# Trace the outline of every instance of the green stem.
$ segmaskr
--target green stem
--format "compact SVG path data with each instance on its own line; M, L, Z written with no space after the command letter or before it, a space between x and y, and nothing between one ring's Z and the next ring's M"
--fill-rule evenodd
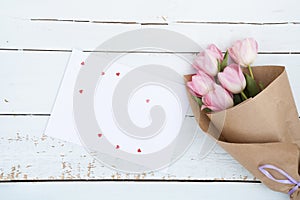
M248 98L242 90L241 94L242 96L245 100L248 99Z
M249 65L248 64L248 69L250 73L250 75L252 78L253 80L254 78L254 77L251 66Z

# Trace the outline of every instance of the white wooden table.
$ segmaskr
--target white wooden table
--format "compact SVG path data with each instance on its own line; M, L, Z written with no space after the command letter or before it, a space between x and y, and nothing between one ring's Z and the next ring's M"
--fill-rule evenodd
M219 198L232 199L288 199L287 195L274 192L268 189L218 146L202 160L199 156L199 147L203 135L198 135L191 147L180 160L166 169L146 174L133 174L117 172L104 166L87 153L82 147L42 135L53 105L72 48L78 48L87 51L92 51L102 42L121 32L149 27L153 27L177 31L192 39L204 47L210 43L216 43L224 52L234 40L253 36L259 43L259 55L255 64L274 64L286 66L298 109L300 105L300 86L298 78L300 74L300 3L296 0L260 0L242 1L232 0L222 1L212 0L208 1L190 0L153 0L149 1L133 0L113 0L107 1L88 0L84 1L34 0L21 1L15 0L1 0L0 5L0 181L1 196L5 199L34 198L57 199L68 198L79 199L85 196L91 198L99 196L115 199L142 199L164 198L181 199L185 198L215 199ZM164 57L169 54L151 53L152 56ZM102 53L114 53L109 49L104 49ZM135 56L147 55L137 52ZM193 56L197 52L188 52Z

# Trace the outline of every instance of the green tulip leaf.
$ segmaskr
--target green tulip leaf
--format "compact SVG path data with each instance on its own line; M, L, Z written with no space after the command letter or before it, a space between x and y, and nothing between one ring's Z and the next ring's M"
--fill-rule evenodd
M234 105L237 105L243 101L240 94L234 94L233 97Z
M248 97L254 97L256 95L260 92L260 90L255 80L249 75L245 73L244 74L246 81L246 86L245 91Z
M223 71L228 64L228 57L229 53L228 55L228 50L227 50L224 56L223 61L222 61L220 66L220 70Z
M192 96L193 99L197 102L200 107L203 105L202 99L195 96Z
M212 111L212 110L208 108L204 108L203 111L207 113L211 113Z
M219 60L217 60L218 64L218 72L221 72L221 62L220 64Z
M191 97L197 102L200 107L200 109L203 104L202 99L198 97L194 96ZM208 108L204 108L203 111L207 113L211 113L212 111L212 110Z

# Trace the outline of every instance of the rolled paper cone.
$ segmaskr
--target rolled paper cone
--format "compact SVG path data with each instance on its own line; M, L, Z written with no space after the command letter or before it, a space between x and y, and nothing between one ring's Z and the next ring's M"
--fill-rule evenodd
M290 87L285 69L283 66L260 66L258 67L253 67L253 71L255 79L263 83L266 88L256 96L247 100L236 106L223 111L208 114L201 110L199 106L194 100L189 92L187 92L189 100L195 119L203 131L215 138L217 143L225 149L229 153L257 178L270 188L276 191L287 193L296 185L278 183L269 179L257 169L262 165L270 164L278 167L300 182L300 177L298 173L299 166L300 132L300 123ZM298 188L290 197L294 200L300 200L300 192ZM283 179L281 175L271 170L272 175L278 179ZM191 80L192 75L187 75L184 77L186 82Z
M280 141L285 142L295 142L300 148L300 124L296 107L291 90L285 68L281 66L260 66L258 67L253 67L253 73L257 82L261 82L265 87L265 89L253 98L250 98L238 105L220 112L215 112L208 114L203 111L201 111L197 105L192 103L193 99L189 99L195 116L201 128L205 131L211 122L221 133L223 141L242 143L249 143L276 142ZM191 77L191 75L185 77L187 82Z
M297 181L300 181L300 177L298 173L299 165L299 149L297 145L292 143L285 143L281 142L271 143L249 143L245 144L237 143L231 143L218 141L218 144L223 148L230 154L251 173L269 188L276 191L286 193L293 189L295 185L279 183L272 180L265 176L259 169L259 167L266 164L270 164L278 167L283 170ZM275 171L271 170L268 172L277 179L282 180L286 178ZM300 190L298 189L291 195L291 199L296 200L300 200Z

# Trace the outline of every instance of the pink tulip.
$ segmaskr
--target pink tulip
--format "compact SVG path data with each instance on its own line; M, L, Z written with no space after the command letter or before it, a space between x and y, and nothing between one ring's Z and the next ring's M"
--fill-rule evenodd
M229 91L234 94L238 94L242 92L245 89L246 85L246 81L240 66L236 64L231 64L225 68L223 72L218 73L218 78L222 86Z
M201 109L209 108L210 110L215 111L219 111L224 110L233 106L234 104L233 100L232 95L221 86L216 84L214 84L214 89L210 91L206 95L202 97L202 100L203 104Z
M198 71L198 72L196 75L192 76L192 81L187 82L187 86L188 86L193 96L201 97L206 94L211 90L213 89L214 80L209 76L203 72L202 71Z
M193 67L194 66L197 70L201 70L203 71L209 75L213 77L214 75L215 77L218 72L218 63L222 62L223 56L221 51L213 44L211 44L208 48L198 54L194 61Z
M219 61L223 59L223 55L222 52L216 45L212 44L208 46L207 49L210 50L215 53L215 56Z
M258 49L258 45L256 41L252 38L247 38L241 41L239 40L234 43L232 47L228 49L229 54L234 61L238 64L243 66L247 66L251 65L254 61L257 55Z

